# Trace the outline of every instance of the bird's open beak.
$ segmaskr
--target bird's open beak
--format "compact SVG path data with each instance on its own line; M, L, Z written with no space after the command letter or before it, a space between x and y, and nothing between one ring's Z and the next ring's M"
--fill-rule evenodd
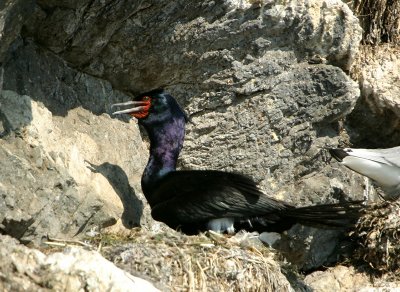
M111 108L123 106L129 106L131 105L135 107L133 107L128 109L116 111L112 113L113 115L122 114L133 114L142 112L148 110L149 104L149 102L143 101L129 101L127 102L121 103L117 103L112 105Z

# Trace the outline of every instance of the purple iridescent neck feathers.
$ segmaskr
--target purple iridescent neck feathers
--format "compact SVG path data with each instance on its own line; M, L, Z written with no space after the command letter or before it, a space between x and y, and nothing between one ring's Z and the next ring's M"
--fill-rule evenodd
M175 171L178 157L183 145L185 133L186 115L181 110L177 103L177 107L175 110L164 112L162 115L156 116L150 120L143 120L139 122L146 130L150 139L150 154L148 162L142 176L142 188L145 195L149 193L156 184L158 180L171 171Z

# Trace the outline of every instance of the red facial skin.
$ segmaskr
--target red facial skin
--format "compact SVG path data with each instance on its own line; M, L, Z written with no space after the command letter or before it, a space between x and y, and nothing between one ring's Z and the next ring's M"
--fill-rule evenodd
M142 99L142 101L146 103L146 104L142 106L144 108L140 111L135 113L130 113L130 115L138 119L146 118L148 116L150 107L151 107L151 98L148 96L144 96Z

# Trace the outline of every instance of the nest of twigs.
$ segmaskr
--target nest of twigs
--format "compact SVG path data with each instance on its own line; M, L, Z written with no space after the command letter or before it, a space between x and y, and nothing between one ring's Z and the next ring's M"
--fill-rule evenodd
M356 260L360 260L365 262L375 271L383 273L396 271L400 270L400 202L386 202L370 206L368 212L366 212L360 220L355 229L350 235L359 243L354 255Z
M101 250L105 257L112 261L121 268L135 275L143 277L151 281L163 290L180 291L291 291L290 285L274 259L274 254L255 237L248 234L240 234L230 238L226 236L213 233L201 234L197 236L186 236L174 231L170 231L156 234L139 230L131 232L126 243L113 245L111 237L116 235L103 235L97 239L107 244ZM117 237L114 242L122 242Z
M400 1L396 0L354 0L347 2L352 2L353 9L360 20L360 24L363 29L363 43L366 44L376 45L382 43L387 43L400 44L400 16L399 12L400 8Z

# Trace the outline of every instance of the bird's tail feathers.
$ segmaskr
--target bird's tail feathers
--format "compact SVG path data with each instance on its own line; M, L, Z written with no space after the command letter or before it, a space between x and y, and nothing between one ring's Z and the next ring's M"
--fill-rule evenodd
M360 200L361 201L354 201L331 204L316 205L291 209L285 211L285 216L294 219L299 223L313 227L338 228L348 228L354 226L364 211L365 207L363 204L364 201Z
M339 148L332 148L328 149L332 157L333 157L340 162L347 156L349 156L349 155L345 149Z

